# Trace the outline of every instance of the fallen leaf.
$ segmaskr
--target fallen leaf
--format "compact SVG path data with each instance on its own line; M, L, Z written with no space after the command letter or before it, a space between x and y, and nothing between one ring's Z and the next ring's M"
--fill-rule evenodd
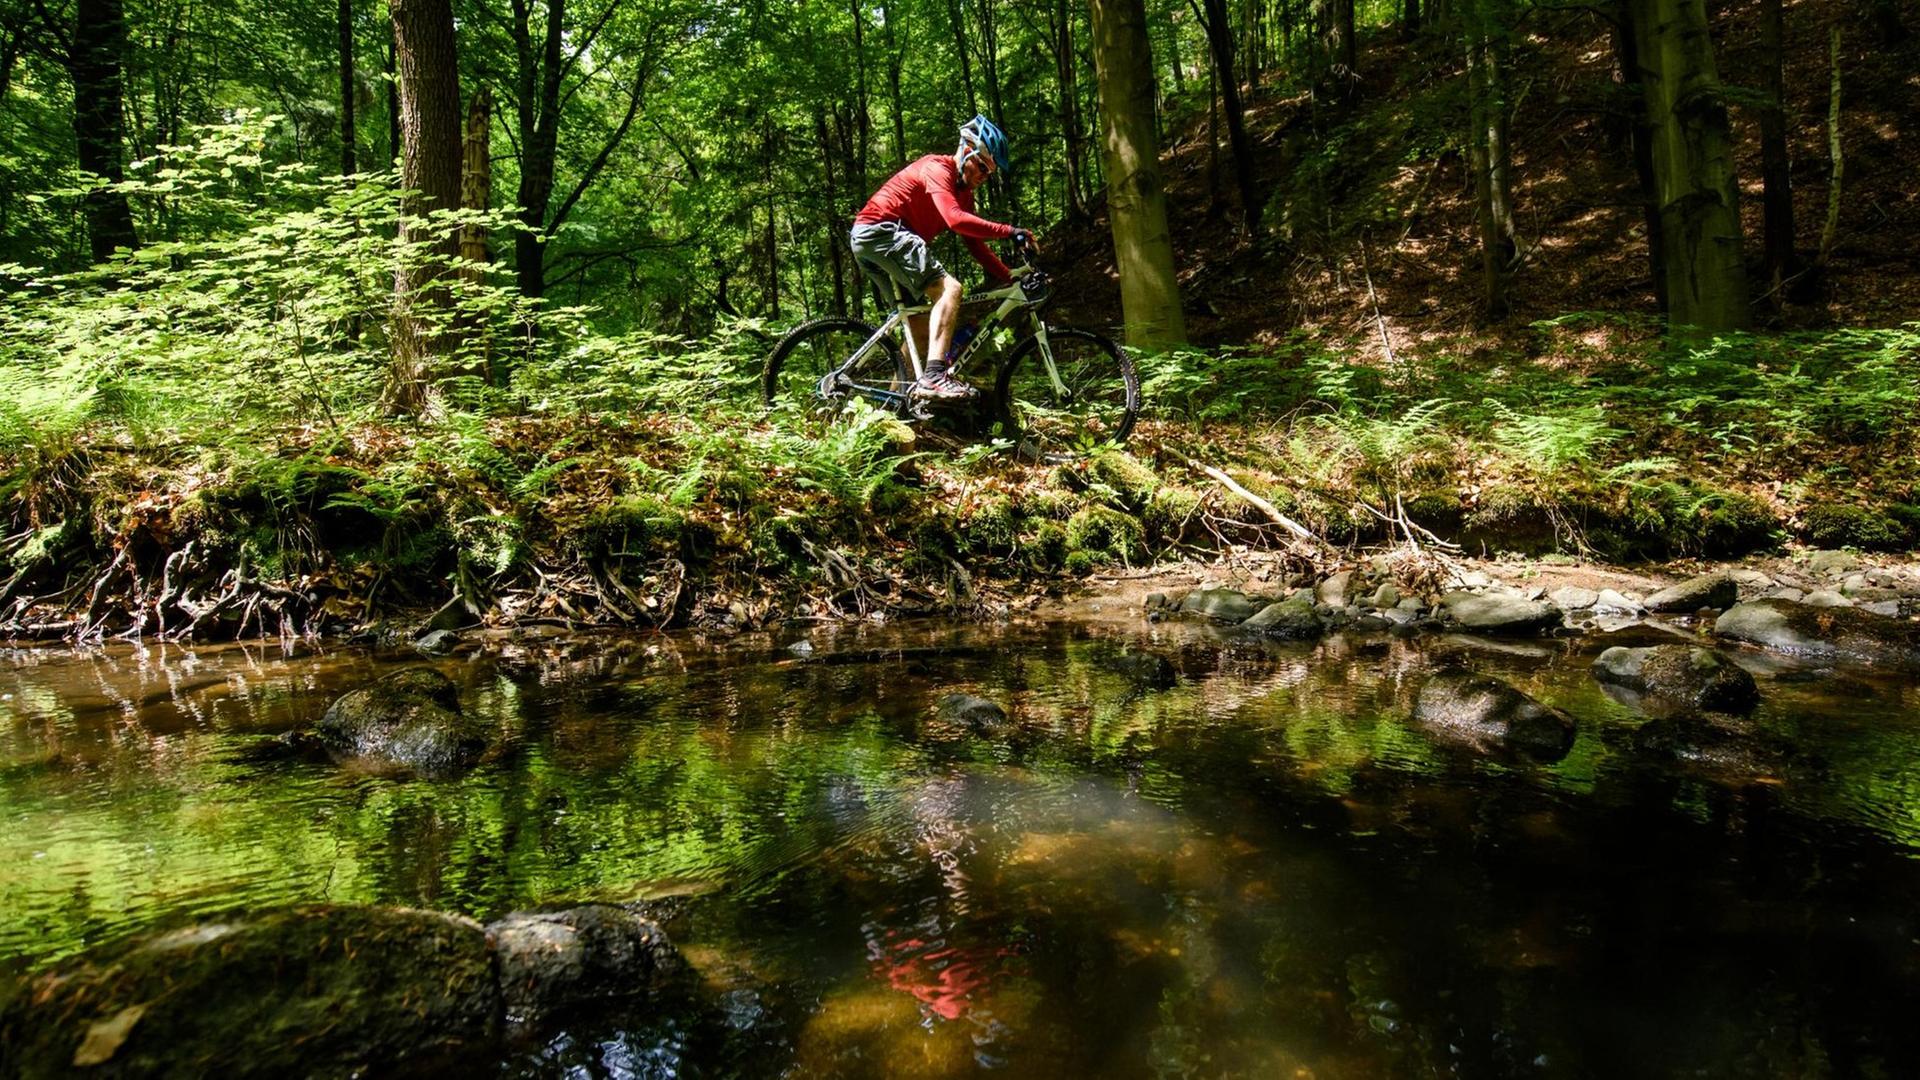
M143 1004L128 1007L108 1019L96 1021L89 1026L85 1038L71 1059L74 1067L84 1067L102 1064L110 1060L129 1037L134 1027L144 1014L148 1005Z

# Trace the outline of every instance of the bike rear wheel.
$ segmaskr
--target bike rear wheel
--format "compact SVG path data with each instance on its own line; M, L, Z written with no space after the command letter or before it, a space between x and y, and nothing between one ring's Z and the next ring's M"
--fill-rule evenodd
M996 398L1025 445L1037 456L1054 456L1086 451L1102 443L1122 444L1132 431L1140 406L1139 384L1131 359L1113 342L1092 332L1070 329L1049 329L1044 339L1031 335L1017 346L1000 371ZM1059 377L1058 386L1047 369L1046 356L1050 354Z
M912 377L891 337L881 338L829 387L822 388L823 378L840 367L874 336L877 328L852 318L828 317L804 323L790 331L776 345L766 361L762 377L763 398L768 407L788 405L814 411L837 412L851 398L860 397L887 411L902 412Z

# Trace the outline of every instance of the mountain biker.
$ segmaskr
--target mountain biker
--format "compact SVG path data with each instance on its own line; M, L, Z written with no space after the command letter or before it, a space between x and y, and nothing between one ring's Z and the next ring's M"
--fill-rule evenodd
M927 243L949 229L960 235L969 252L986 272L992 288L1011 281L1009 269L986 247L985 240L1011 239L1039 250L1031 232L975 216L973 190L1008 165L1008 141L999 128L981 114L960 127L958 149L951 155L929 154L909 164L886 182L856 215L849 239L856 261L876 283L892 281L903 299L922 294L934 303L931 312L911 317L910 330L917 341L926 335L925 369L911 391L924 398L955 399L973 396L975 389L948 373L947 346L951 340L963 292L961 284L930 253Z

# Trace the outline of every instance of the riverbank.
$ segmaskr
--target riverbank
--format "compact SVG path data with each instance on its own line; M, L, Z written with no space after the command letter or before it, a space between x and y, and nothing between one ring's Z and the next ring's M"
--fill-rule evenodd
M518 371L507 388L466 388L420 418L383 416L374 397L242 405L213 416L191 381L171 376L59 394L51 383L0 416L0 637L13 639L214 638L385 633L509 626L744 629L796 621L997 614L1096 580L1182 562L1235 564L1248 553L1278 553L1290 574L1328 573L1385 549L1422 552L1400 585L1416 588L1466 557L1548 568L1570 560L1598 574L1657 574L1675 560L1724 562L1813 548L1899 555L1920 543L1920 461L1912 452L1920 390L1911 361L1920 333L1912 328L1782 337L1730 337L1677 357L1643 326L1573 318L1539 326L1522 353L1462 339L1384 370L1304 339L1261 351L1189 352L1142 358L1147 412L1125 451L1099 447L1065 464L1034 464L985 417L909 425L870 410L832 424L757 404L758 338L630 343L633 353L568 355Z

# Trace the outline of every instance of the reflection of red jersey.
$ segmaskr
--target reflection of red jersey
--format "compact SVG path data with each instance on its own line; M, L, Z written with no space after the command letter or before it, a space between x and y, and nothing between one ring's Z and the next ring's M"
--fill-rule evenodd
M1014 230L1011 226L982 219L973 213L973 192L964 185L959 168L951 155L930 154L912 162L889 179L853 218L856 224L898 223L930 242L949 229L961 236L967 249L993 280L1005 282L1012 277L1006 266L987 247L984 241L1010 238Z

